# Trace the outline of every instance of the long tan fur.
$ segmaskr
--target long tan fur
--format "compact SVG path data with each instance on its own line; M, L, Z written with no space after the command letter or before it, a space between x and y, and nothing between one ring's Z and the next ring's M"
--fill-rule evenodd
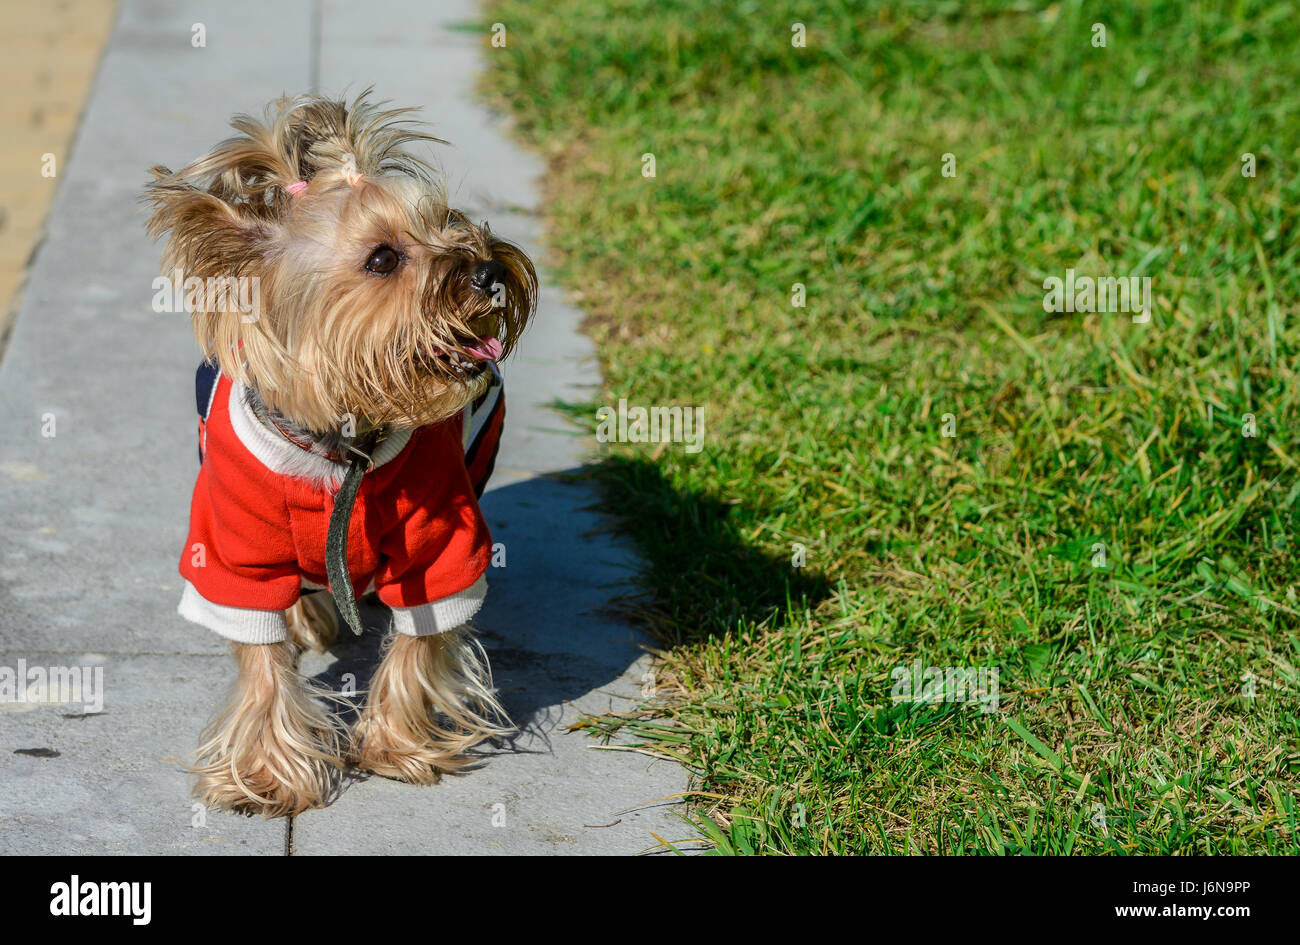
M343 764L338 724L314 702L307 687L293 666L296 654L293 644L234 644L239 673L230 700L220 715L204 730L193 770L198 776L193 795L210 807L261 814L266 817L290 815L326 804L335 789Z
M286 611L289 640L303 650L324 651L336 641L340 630L339 618L329 599L328 591L318 591L302 595L296 603Z
M465 628L459 628L440 634L421 637L393 634L386 644L384 658L371 683L363 716L353 731L351 758L360 768L387 777L418 784L436 783L442 774L454 771L471 762L463 753L487 739L505 736L513 731L492 690L491 673L481 647Z

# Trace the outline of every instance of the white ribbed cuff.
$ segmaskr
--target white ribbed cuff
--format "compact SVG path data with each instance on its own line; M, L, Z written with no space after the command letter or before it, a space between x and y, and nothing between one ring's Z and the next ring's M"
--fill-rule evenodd
M487 592L487 582L484 574L471 587L436 601L408 608L392 607L392 626L397 632L413 636L433 635L454 629L468 622L481 608Z
M266 644L284 642L287 638L287 620L283 610L263 610L226 606L213 603L204 598L187 580L177 612L185 619L205 627L235 642L250 644Z

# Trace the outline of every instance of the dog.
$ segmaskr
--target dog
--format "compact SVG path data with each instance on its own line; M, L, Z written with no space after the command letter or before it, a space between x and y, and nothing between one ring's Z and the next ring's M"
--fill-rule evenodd
M477 504L495 458L505 407L496 362L509 355L535 312L538 286L534 265L522 250L450 208L437 173L412 147L439 141L410 117L414 109L388 109L367 90L348 103L310 94L271 103L260 120L244 114L232 119L236 135L177 172L156 165L144 193L152 238L165 238L163 269L184 280L184 297L204 359L197 375L200 464L180 571L185 580L180 615L232 640L238 675L227 704L202 733L194 764L196 797L210 807L276 817L329 803L347 765L415 784L430 784L467 763L466 750L512 730L493 692L488 660L468 624L485 595L492 540ZM355 597L370 593L392 610L392 625L358 719L349 730L295 668L303 648L329 646L344 623L361 633Z

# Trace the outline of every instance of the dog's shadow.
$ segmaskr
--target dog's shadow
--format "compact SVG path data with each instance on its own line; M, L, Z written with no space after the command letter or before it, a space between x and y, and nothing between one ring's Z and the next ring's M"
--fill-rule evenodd
M630 625L613 617L606 608L611 598L628 592L635 562L629 549L608 536L603 519L590 507L595 497L590 485L569 481L563 475L523 480L487 492L480 503L494 541L493 565L487 572L489 588L485 604L472 623L490 661L499 700L517 729L517 735L480 752L480 758L498 751L547 752L553 731L577 721L581 713L569 703L598 691L601 708L626 709L639 694L639 681L627 679L629 667L644 654L645 638ZM356 721L370 681L379 664L391 614L388 609L370 597L358 602L366 633L358 637L345 626L327 652L303 654L302 669L319 689L334 693L334 710L349 726Z
M612 520L595 512L596 488L581 472L523 480L489 491L480 502L495 544L486 603L473 622L491 664L499 699L518 731L515 736L475 753L480 762L497 752L548 753L553 732L579 720L581 713L572 703L580 698L586 711L624 710L635 705L641 693L641 673L629 670L649 645L666 646L780 618L787 609L814 606L832 595L834 589L816 567L791 568L791 562L749 546L734 516L735 506L710 495L677 490L654 463L644 460L605 460L606 500L612 502L623 530L643 540L659 577L644 588L637 585L637 560L630 543L611 537ZM391 614L384 606L367 599L358 606L368 632L358 637L346 629L327 654L305 654L302 668L316 684L339 695L336 710L349 725L355 721L371 677L378 666ZM613 613L620 598L633 598L671 612L674 640L655 642ZM366 776L350 768L341 787Z

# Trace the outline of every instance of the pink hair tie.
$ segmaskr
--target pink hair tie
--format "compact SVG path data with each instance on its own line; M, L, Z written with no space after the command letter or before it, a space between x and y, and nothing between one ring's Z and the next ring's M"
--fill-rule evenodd
M307 181L299 180L285 188L290 195L295 197L305 189L308 185Z

